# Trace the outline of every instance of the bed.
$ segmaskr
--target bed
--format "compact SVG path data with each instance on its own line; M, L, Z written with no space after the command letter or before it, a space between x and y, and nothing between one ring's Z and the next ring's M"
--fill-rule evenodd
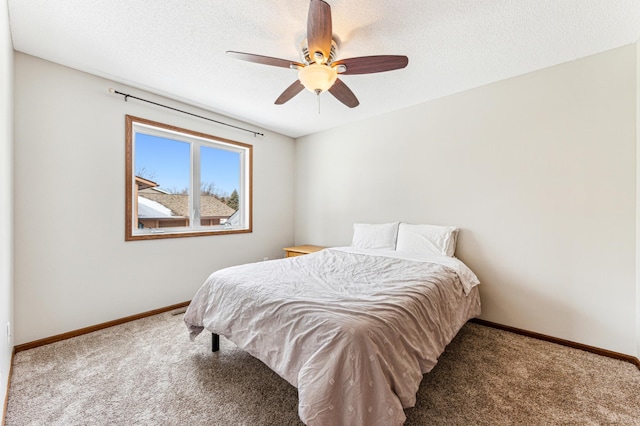
M230 267L214 272L197 292L185 314L185 322L193 340L203 329L224 336L261 361L298 389L300 419L308 425L401 425L406 419L403 409L414 406L421 378L435 366L438 358L466 321L480 314L479 282L471 270L455 257L439 254L397 251L395 238L393 249L353 247L331 248L308 255Z

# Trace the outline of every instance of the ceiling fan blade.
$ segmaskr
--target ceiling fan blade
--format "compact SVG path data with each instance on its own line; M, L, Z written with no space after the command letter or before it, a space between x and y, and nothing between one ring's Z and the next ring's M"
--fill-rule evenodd
M315 52L320 52L323 56L323 63L330 57L332 40L332 26L331 9L328 3L322 0L311 0L308 16L307 29L307 38L309 54L312 60L315 60L314 56Z
M288 60L247 53L232 51L227 51L226 54L231 57L236 59L267 65L286 68L290 68L295 69L299 67L305 67L302 63L297 62Z
M337 79L334 84L329 90L330 93L341 102L350 108L353 108L359 105L359 101L353 93L347 86L346 84L339 79Z
M350 58L336 61L332 63L331 67L336 67L340 65L346 66L346 71L339 73L344 75L376 73L405 68L408 63L408 57L399 55L378 55L376 56L370 56Z
M278 98L274 103L278 105L281 105L287 102L304 89L304 87L300 81L297 80L287 88Z

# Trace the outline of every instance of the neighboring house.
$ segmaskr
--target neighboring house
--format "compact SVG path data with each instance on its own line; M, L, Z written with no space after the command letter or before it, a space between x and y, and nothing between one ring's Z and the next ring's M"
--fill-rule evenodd
M185 194L171 194L159 189L157 183L136 176L137 192L137 222L139 227L150 228L175 227L184 227L189 226L189 196ZM224 224L228 218L234 214L235 210L225 204L213 195L201 195L200 199L201 205L201 226L212 226Z

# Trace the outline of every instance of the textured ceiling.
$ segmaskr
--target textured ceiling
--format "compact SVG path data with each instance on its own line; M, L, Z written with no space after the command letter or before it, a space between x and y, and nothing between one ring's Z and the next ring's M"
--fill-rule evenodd
M235 60L225 56L225 51L233 50L299 61L298 45L305 38L308 0L8 0L14 50L176 99L291 136L297 137L388 112L475 87L636 42L640 37L640 0L327 0L332 9L334 39L339 43L338 58L384 54L406 55L410 58L408 68L379 74L341 76L360 101L360 106L350 110L326 92L320 96L320 115L315 95L305 90L283 106L274 105L275 98L298 77L295 71Z

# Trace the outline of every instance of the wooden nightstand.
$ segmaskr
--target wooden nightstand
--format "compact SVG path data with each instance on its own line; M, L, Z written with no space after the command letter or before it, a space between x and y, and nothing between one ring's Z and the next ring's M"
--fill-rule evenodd
M327 247L322 246L308 245L301 245L299 246L286 247L282 249L285 251L285 257L292 257L299 256L319 251Z

